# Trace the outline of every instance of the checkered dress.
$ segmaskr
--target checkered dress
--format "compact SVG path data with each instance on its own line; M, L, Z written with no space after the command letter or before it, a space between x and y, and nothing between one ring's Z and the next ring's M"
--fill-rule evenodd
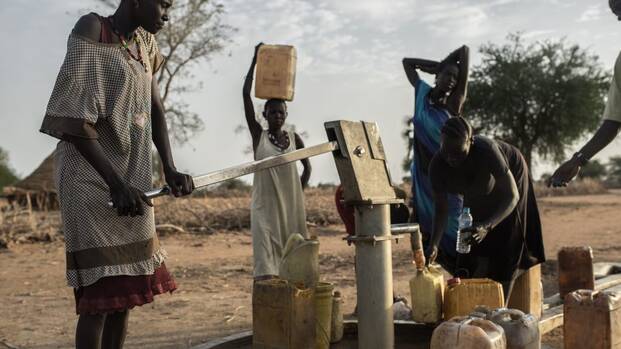
M163 62L153 35L139 28L134 37L137 41L143 56L150 63L146 69L117 44L97 43L73 33L69 36L67 52L48 105L41 131L62 140L57 145L55 164L55 178L59 195L66 246L68 284L75 288L91 285L103 277L121 275L150 275L165 260L165 251L160 247L155 233L153 209L148 207L144 216L134 217L120 217L106 204L110 199L109 189L101 177L71 143L66 141L67 136L97 139L115 170L131 185L144 191L152 188L151 165L151 87L153 71L157 71Z

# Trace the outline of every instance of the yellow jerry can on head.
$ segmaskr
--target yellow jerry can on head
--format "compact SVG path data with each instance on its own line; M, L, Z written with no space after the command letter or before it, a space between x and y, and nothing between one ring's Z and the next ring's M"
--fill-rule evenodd
M255 91L255 97L263 99L280 99L288 101L292 101L294 97L296 72L297 56L295 47L284 45L263 45L259 49L257 59Z

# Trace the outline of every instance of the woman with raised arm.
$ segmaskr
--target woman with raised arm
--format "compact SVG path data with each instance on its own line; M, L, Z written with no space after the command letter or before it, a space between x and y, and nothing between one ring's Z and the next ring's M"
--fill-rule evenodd
M431 234L434 210L433 198L430 179L428 173L429 165L433 155L440 149L440 130L442 126L449 118L461 115L467 91L469 64L469 48L464 45L453 52L440 62L416 58L403 58L403 65L408 79L415 90L415 106L412 121L414 128L413 162L411 167L412 189L411 205L413 209L411 220L419 223L425 241L428 241ZM458 218L461 212L462 202L458 195L450 195L446 231L440 244L440 253L437 261L448 271L454 274L456 262L456 238L458 226ZM433 88L420 78L417 70L435 75L435 85Z
M251 210L251 227L253 243L254 270L253 274L256 281L277 277L284 247L290 235L298 233L307 238L306 218L303 188L307 187L311 172L311 166L308 159L301 160L304 172L299 177L296 163L290 163L254 173ZM256 119L255 110L251 96L251 92L258 51L262 43L256 46L254 56L243 86L243 96L245 116L252 139L254 158L258 160L304 148L304 144L300 136L285 125L288 114L285 100L275 99L267 99L262 115L267 121L268 128L264 129Z

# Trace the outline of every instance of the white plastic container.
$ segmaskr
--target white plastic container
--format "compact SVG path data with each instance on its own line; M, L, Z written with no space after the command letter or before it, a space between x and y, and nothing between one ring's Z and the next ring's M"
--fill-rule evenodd
M430 349L506 349L506 339L503 329L499 326L488 320L476 317L456 317L441 324L434 330L431 341Z
M487 319L502 327L505 333L507 344L507 349L541 349L541 338L539 328L539 323L536 317L530 314L526 314L519 310L515 309L499 308L491 313Z
M343 337L344 332L344 328L342 308L342 304L343 302L339 291L335 291L333 295L332 312L331 330L330 335L330 343L336 343L341 341Z
M299 286L309 288L313 288L317 285L319 278L319 261L318 257L319 245L319 240L310 240L304 239L301 235L296 233L291 235L288 240L283 251L283 257L279 266L279 277Z

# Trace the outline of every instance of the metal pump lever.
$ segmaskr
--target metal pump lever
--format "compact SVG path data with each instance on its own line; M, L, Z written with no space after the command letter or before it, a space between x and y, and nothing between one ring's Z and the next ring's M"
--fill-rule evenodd
M268 157L260 160L247 163L193 177L195 190L201 188L228 180L236 178L262 170L268 169L307 158L331 152L338 149L338 142L332 141L293 151L285 154ZM148 199L169 195L172 193L168 186L145 192ZM112 201L107 204L112 207Z

